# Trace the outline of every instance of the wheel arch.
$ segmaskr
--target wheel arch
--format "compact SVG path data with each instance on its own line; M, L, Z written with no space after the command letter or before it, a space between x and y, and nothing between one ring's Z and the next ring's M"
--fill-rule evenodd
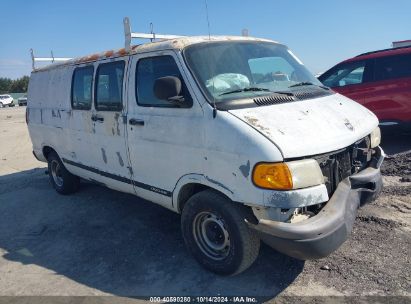
M188 174L181 177L178 181L173 191L173 208L176 212L181 213L183 209L186 202L195 194L202 191L209 189L217 192L233 202L238 202L239 205L244 205L244 204L235 199L235 192L227 187L221 182L213 179L202 174Z
M42 153L45 159L47 160L49 155L50 155L51 152L55 152L58 156L58 154L56 150L50 146L45 145L45 146L42 147Z
M210 187L200 183L189 183L184 185L183 185L178 193L177 198L177 205L176 205L178 213L181 213L184 207L184 206L189 199L191 197L195 194L199 192L203 191L207 189L212 189Z
M235 201L234 196L234 192L225 186L220 182L218 182L201 174L189 174L180 178L173 192L173 206L176 212L181 213L183 209L185 204L188 200L192 196L197 193L208 189L213 190L217 192L226 197L232 201Z

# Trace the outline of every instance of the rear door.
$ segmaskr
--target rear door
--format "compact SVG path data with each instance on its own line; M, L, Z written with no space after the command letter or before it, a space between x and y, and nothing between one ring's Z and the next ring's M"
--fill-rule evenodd
M380 120L385 122L411 121L411 54L388 56L375 59L374 76L374 81L366 85L366 93L364 96L364 105L373 110Z

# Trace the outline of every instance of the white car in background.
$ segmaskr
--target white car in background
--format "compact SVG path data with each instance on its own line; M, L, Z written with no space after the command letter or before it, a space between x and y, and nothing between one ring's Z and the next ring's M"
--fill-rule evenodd
M0 95L0 108L1 108L7 105L8 106L12 106L13 104L13 98L9 95Z

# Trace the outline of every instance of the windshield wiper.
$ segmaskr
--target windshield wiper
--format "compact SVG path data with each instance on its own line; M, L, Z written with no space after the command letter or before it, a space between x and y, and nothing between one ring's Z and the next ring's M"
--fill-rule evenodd
M270 90L264 88L254 87L248 87L246 88L238 89L226 92L219 94L219 96L230 94L237 93L253 91L265 91L270 92Z
M301 86L308 86L310 85L319 87L326 90L329 90L329 88L325 86L319 85L317 85L311 82L305 81L306 82L301 82L294 84L290 86L289 87L289 88Z
M249 87L247 88L239 89L222 93L219 96L228 94L244 92L255 91L261 91L268 92L280 95L293 96L295 95L291 92L276 91L272 91L268 89L256 87Z

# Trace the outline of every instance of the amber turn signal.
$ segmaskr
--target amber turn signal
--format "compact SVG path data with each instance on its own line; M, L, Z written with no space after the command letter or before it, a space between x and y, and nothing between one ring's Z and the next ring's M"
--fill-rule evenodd
M254 167L253 176L253 181L255 185L262 188L280 190L289 190L293 189L293 182L291 173L288 167L285 163L259 163Z

